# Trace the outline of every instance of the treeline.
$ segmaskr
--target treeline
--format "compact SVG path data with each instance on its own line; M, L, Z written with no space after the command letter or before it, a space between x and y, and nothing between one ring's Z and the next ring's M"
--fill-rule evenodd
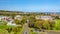
M4 15L8 16L13 15L11 16L16 15L28 15L26 16L35 15L48 15L44 13L32 12L28 12L16 11L12 11L0 10L0 15Z
M51 21L52 20L45 20L37 19L33 18L36 16L30 16L29 19L29 27L32 28L39 29L39 30L43 29L48 30L60 30L60 26L59 28L60 24L60 19L57 17L55 17L55 19Z
M17 15L24 14L24 12L14 11L10 11L0 10L0 15L4 15L9 16Z

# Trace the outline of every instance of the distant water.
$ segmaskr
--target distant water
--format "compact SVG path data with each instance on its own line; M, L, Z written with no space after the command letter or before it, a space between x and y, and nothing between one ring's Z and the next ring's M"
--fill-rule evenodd
M53 13L56 14L60 14L60 12L40 12L42 13L49 14Z
M30 12L33 13L38 13L36 14L40 13L51 14L52 13L56 14L60 14L60 12Z

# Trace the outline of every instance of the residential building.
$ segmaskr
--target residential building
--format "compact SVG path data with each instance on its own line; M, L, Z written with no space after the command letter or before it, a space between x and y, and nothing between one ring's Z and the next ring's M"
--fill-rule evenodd
M14 19L13 21L12 17L8 16L3 16L2 19L4 21L8 24L6 25L15 26L17 24L13 23Z
M47 20L53 20L54 18L50 16L37 16L34 18L38 19Z
M16 14L15 19L22 20L23 16L19 15L17 15Z

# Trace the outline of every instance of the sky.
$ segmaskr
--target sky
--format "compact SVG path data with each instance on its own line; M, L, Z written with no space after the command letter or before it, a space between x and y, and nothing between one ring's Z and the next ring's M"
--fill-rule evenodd
M0 0L0 10L5 10L14 11L18 11L31 12L59 12L60 10L60 0Z

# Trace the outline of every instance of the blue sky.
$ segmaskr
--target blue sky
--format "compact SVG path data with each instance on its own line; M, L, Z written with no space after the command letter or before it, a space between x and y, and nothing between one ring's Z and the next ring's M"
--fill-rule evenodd
M15 11L19 11L32 12L59 12L60 10L60 0L0 0L0 10L8 10Z

